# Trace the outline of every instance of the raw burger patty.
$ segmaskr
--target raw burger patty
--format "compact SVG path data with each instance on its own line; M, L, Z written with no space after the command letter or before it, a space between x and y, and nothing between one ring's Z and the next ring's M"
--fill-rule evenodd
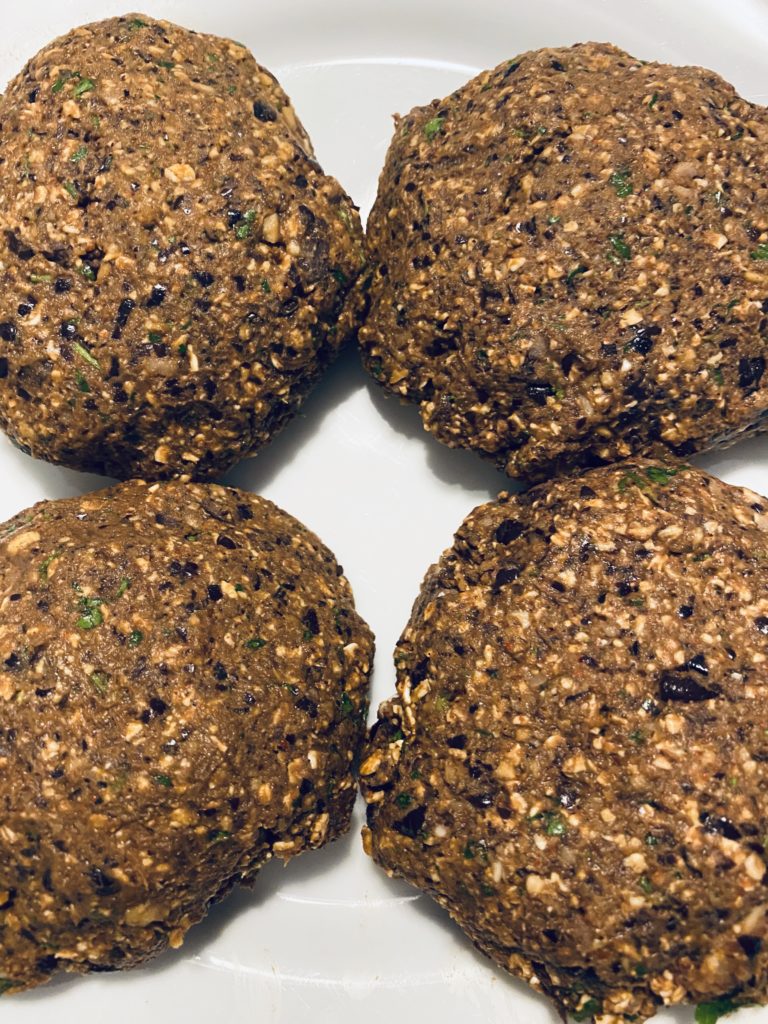
M370 315L360 335L368 370L390 391L419 404L425 427L446 444L477 449L514 477L541 478L562 470L642 453L684 456L762 429L768 402L765 371L768 298L768 141L765 110L741 99L716 73L697 68L644 63L605 43L530 52L483 73L450 96L398 119L367 230L373 272Z
M280 85L240 44L141 16L114 18L77 29L47 46L12 80L0 104L0 424L21 449L41 459L121 477L213 476L264 445L292 414L348 335L353 311L342 313L345 294L360 269L362 236L356 209L335 180L326 176L314 158L311 143Z
M728 996L734 1004L767 1001L765 837L768 833L768 702L766 698L768 635L768 501L691 468L635 460L497 500L476 509L460 527L453 546L429 572L395 654L399 695L381 706L361 768L368 809L367 850L388 873L403 877L440 901L483 951L578 1018L609 1024L644 1020L663 1003L704 1002Z
M332 554L312 533L268 500L213 485L132 482L83 497L40 503L0 528L0 990L13 992L39 984L58 970L85 972L129 968L182 941L184 933L237 883L249 884L270 857L288 858L334 839L348 828L356 788L351 771L363 734L373 643L371 633L355 611L350 588Z

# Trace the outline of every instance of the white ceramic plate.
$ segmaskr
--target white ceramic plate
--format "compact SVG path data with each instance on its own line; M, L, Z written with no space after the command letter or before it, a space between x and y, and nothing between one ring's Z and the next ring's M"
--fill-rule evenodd
M61 1024L159 1024L227 1022L342 1024L437 1020L445 1024L551 1024L556 1018L546 1002L493 968L430 901L401 884L389 882L362 853L358 821L347 839L282 868L274 863L263 872L255 892L238 892L189 935L185 948L133 973L56 981L41 990L2 1001L2 1024L36 1024L49 1016ZM767 101L768 9L764 0L488 0L256 0L240 3L229 0L156 0L146 13L243 41L282 80L312 136L321 161L367 213L391 133L390 115L446 94L479 70L529 48L593 40L612 41L643 58L705 65L719 71L750 99ZM302 414L262 455L229 473L226 482L267 495L309 525L335 550L353 584L360 609L377 634L379 654L374 684L374 705L394 689L391 653L427 566L436 559L467 511L505 486L505 479L470 453L448 451L422 432L416 410L400 407L365 379L354 353L347 353L307 403ZM124 12L124 5L83 0L33 0L4 7L0 41L0 80L6 81L42 44L79 23ZM103 486L104 480L32 462L2 440L0 444L0 521L40 498L60 497ZM698 462L727 480L768 493L768 439L755 440ZM768 1024L768 1009L740 1011L737 1024ZM659 1024L693 1019L688 1009L658 1015Z

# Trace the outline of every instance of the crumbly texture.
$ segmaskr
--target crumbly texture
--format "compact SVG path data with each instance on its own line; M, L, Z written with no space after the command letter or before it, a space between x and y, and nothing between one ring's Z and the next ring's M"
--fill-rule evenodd
M349 585L330 551L302 525L263 498L213 485L132 482L82 497L39 504L0 527L0 992L15 992L42 983L57 971L110 971L133 966L182 941L188 928L237 883L250 884L265 861L322 846L347 830L356 791L352 769L363 735L373 643L370 631L356 613Z
M373 270L368 321L360 333L366 367L386 389L419 405L426 428L445 444L475 448L513 476L535 479L636 454L685 456L761 429L768 404L765 339L768 328L768 132L765 110L747 102L716 74L707 70L641 62L609 44L591 44L529 52L481 74L451 96L398 119L368 226L368 243Z
M459 529L453 546L429 572L395 654L399 694L380 708L360 769L369 812L364 846L388 873L406 878L446 907L479 948L578 1019L613 1024L644 1020L662 1004L723 1000L720 1008L767 1000L765 837L768 833L768 703L764 687L768 645L768 501L688 467L639 461L593 471L478 507Z
M124 478L186 476L208 479L264 445L291 416L349 334L356 307L344 299L362 264L362 234L357 210L336 181L321 172L308 137L281 87L241 44L135 14L78 28L44 48L9 85L0 107L0 424L22 450L43 459Z

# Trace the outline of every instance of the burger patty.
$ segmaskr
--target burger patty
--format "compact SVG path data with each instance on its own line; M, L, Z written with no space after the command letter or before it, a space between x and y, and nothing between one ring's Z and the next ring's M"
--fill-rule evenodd
M350 588L330 551L300 523L264 499L215 485L133 482L85 496L37 504L0 527L0 963L0 992L16 992L42 983L59 970L81 972L126 969L182 942L186 931L237 883L250 884L265 861L320 847L347 831L356 790L351 768L363 737L373 639L355 609Z
M335 180L323 174L308 138L280 84L240 44L133 14L78 28L47 46L13 79L0 102L0 249L0 424L23 451L46 460L121 477L213 476L264 445L289 418L350 333L355 305L344 311L345 296L362 265L362 234L356 209Z
M398 695L381 706L360 769L369 812L364 847L389 874L403 877L443 904L481 950L554 1001L562 1013L607 1024L645 1020L662 1004L723 1000L721 1007L767 1002L765 837L768 833L768 708L765 665L768 654L768 501L689 467L639 460L597 470L478 507L460 527L453 546L429 572L395 653Z
M638 454L686 456L762 429L768 403L766 364L768 296L768 131L764 109L739 98L732 87L711 71L643 62L608 44L588 44L529 52L482 73L451 95L398 119L367 230L372 274L369 315L360 335L366 367L387 390L418 404L426 428L445 444L476 449L514 477L533 479Z

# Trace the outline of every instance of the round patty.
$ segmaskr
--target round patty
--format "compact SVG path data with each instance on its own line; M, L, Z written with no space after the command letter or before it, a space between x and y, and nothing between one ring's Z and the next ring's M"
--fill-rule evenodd
M588 44L527 53L477 77L452 95L399 119L367 230L373 272L370 315L360 334L367 368L388 390L419 404L426 428L447 445L475 448L515 477L540 478L574 466L593 465L638 453L684 456L759 429L768 404L768 377L765 373L768 296L768 136L765 111L739 98L732 87L711 71L641 62L610 45Z
M23 451L47 460L120 477L213 476L265 444L292 414L348 335L354 310L342 311L345 295L360 268L362 236L356 209L335 180L324 175L307 136L282 88L241 44L139 16L125 16L76 29L43 49L10 84L0 103L3 144L0 168L0 424Z
M332 553L301 524L264 499L214 485L132 482L82 497L38 504L0 527L0 806L0 990L13 992L39 984L57 971L105 971L134 966L168 947L181 946L186 930L237 883L250 884L265 861L322 846L348 829L356 788L351 769L363 735L373 642Z
M505 495L471 513L440 562L429 571L395 655L399 695L381 706L361 768L368 811L365 848L388 873L403 877L439 900L482 950L577 1017L609 1024L646 1019L661 1005L728 997L734 1004L767 1001L765 837L768 833L768 713L766 674L768 647L768 501L690 468L639 461L597 470L513 497Z

